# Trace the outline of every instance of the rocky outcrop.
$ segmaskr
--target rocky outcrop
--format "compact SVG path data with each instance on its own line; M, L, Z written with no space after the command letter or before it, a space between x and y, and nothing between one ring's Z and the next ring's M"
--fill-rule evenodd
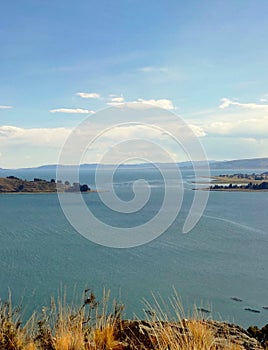
M241 349L252 350L258 349L263 350L262 346L256 339L251 337L247 331L241 327L234 324L230 324L225 322L221 322L209 320L210 321L202 321L209 326L213 333L215 337L215 344L219 345L219 349L224 348L224 345L229 344L240 345Z
M163 330L168 329L169 335L171 331L175 336L177 340L179 337L191 340L195 336L193 330L189 323L194 322L192 321L184 320L178 323L166 322L157 322L133 320L134 321L122 321L119 337L121 340L123 345L122 349L131 350L160 349L159 344L157 339L160 333L163 337ZM225 350L230 349L253 350L263 350L263 348L259 342L254 338L252 338L246 330L236 325L212 320L202 320L198 321L193 321L198 324L209 330L213 336L213 345L212 349ZM171 347L167 347L168 350Z

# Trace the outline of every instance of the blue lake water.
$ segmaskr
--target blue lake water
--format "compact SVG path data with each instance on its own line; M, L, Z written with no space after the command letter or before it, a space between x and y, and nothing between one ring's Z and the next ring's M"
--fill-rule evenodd
M177 218L167 231L155 240L143 246L125 249L114 249L98 245L86 239L75 231L63 214L56 194L0 194L1 219L0 224L0 297L5 300L10 287L15 302L22 298L27 313L48 303L51 295L57 295L60 288L66 288L69 299L81 296L84 288L91 287L99 297L104 287L112 290L112 295L120 299L126 306L126 317L131 317L134 313L143 316L143 298L150 300L152 292L166 299L172 295L174 287L181 297L186 311L195 305L212 308L212 317L238 323L246 327L252 323L261 326L268 323L268 311L261 308L268 305L268 241L267 218L268 196L267 192L210 192L209 200L203 216L195 228L188 234L182 234L182 227L193 197L193 172L184 170L183 175L185 189L182 208ZM154 216L161 205L164 188L163 180L157 171L148 170L119 170L113 180L118 197L128 201L133 197L132 184L135 179L144 178L149 182L152 192L151 199L141 212L131 216L110 211L102 204L98 193L89 193L83 195L90 210L102 220L109 224L120 227L142 223ZM13 175L25 178L38 177L49 179L56 176L52 172L41 170L32 174L28 171L18 171L7 174L0 171L0 176ZM94 173L85 171L81 176L81 181L94 186ZM262 311L255 314L244 310L245 306ZM230 297L240 297L242 302L234 302Z

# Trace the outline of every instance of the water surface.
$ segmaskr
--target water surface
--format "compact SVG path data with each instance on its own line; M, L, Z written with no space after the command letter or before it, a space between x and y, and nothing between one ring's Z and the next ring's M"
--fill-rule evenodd
M268 197L266 192L211 192L206 210L198 225L188 234L181 234L182 227L193 197L193 174L189 171L183 171L185 186L183 206L176 220L167 231L157 239L143 246L127 249L112 249L92 243L77 233L66 219L59 205L57 194L32 194L0 195L1 218L0 223L0 297L5 300L10 287L15 300L24 299L23 303L29 312L46 304L51 295L57 295L61 286L66 286L68 297L80 296L85 287L90 287L100 296L104 287L112 290L113 295L118 297L126 304L126 316L130 317L134 313L142 316L142 298L151 299L151 293L159 293L164 299L171 296L173 286L181 296L186 312L194 305L212 308L212 317L238 323L245 327L251 324L263 325L268 322L268 311L261 308L268 305L268 251L267 214ZM115 188L121 199L129 200L133 197L132 184L135 179L142 178L148 180L152 191L152 197L143 211L132 216L111 211L101 203L98 193L85 194L84 198L88 206L99 218L112 225L122 227L139 224L153 217L161 205L164 188L163 179L155 170L133 171L120 170L114 178ZM93 171L81 173L81 182L85 182L94 187L94 176ZM32 173L32 177L53 178L54 173L41 171L40 175ZM260 314L254 314L244 310L245 306L260 310ZM30 178L29 173L18 172L10 174ZM236 302L230 299L235 296L241 298L244 302Z

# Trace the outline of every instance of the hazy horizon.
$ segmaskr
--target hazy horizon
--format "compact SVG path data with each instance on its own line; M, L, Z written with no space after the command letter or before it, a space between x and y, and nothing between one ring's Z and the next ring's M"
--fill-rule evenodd
M262 157L260 158L248 158L234 159L214 160L210 159L212 160L184 161L171 163L159 162L153 162L155 163L150 162L130 163L117 164L115 163L82 163L78 165L80 166L100 166L98 165L105 166L114 166L116 165L120 167L142 166L149 166L149 165L153 166L159 164L180 164L184 166L190 166L191 163L195 163L198 164L202 163L206 163L208 162L211 166L215 163L226 163L230 162L249 161L268 159L268 157ZM36 166L32 166L19 168L0 168L0 169L5 170L10 170L31 169L35 169L49 167L56 167L60 166L65 167L73 167L77 166L77 164L61 164L55 163L53 164L41 164Z

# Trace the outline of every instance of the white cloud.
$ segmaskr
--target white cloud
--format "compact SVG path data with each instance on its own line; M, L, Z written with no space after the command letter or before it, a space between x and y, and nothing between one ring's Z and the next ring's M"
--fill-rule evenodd
M105 132L100 135L84 150L84 141L94 138L99 126L97 121L94 122L87 128L78 131L75 147L71 147L66 163L70 164L74 164L80 159L77 159L77 150L81 148L85 153L84 158L79 161L83 162L92 163L100 161L105 161L103 157L108 151L106 162L114 162L131 158L131 157L147 159L154 162L161 161L168 161L168 159L160 158L158 146L166 150L168 154L175 159L179 160L184 156L187 160L187 156L181 147L181 145L174 140L171 135L163 133L162 129L157 128L144 125L129 125L119 126L109 129L109 122L101 126ZM67 138L73 129L63 128L22 128L10 125L5 126L0 126L0 139L2 156L0 166L3 167L19 167L39 165L47 163L57 163L60 152ZM121 146L117 146L118 143L125 142ZM30 157L26 159L26 154Z
M169 110L174 110L175 108L172 101L168 99L151 99L147 100L143 99L140 98L134 101L124 101L124 98L122 101L118 100L122 98L119 97L117 101L112 101L107 103L108 105L117 106L121 107L119 106L125 107L123 106L129 107L142 109L146 108L155 107L161 108Z
M0 110L3 109L9 109L14 108L12 106L0 105Z
M222 102L219 106L220 109L224 109L228 107L232 104L232 101L226 98L222 98L221 101Z
M231 136L236 136L248 138L248 137L255 138L267 138L268 132L268 117L262 116L264 117L254 118L239 119L231 121L215 121L208 124L202 126L203 130L208 134L212 135Z
M202 120L191 121L194 125L196 124L200 126L209 137L216 136L216 135L224 137L233 137L257 139L268 139L268 104L254 103L242 103L225 98L223 98L219 107L222 111L220 112L208 113L207 117ZM231 106L236 106L226 113L225 109Z
M27 144L37 146L46 146L57 147L61 146L64 141L71 131L71 129L63 128L64 127L58 128L21 128L14 126L7 125L3 126L0 126L0 135L1 145L4 146L8 144L13 144L12 145L16 144L21 144L25 145Z
M91 162L93 158L95 162L112 163L116 162L119 163L123 161L137 159L145 161L158 162L171 162L172 160L187 159L187 155L179 143L169 134L153 126L139 125L123 125L117 126L111 129L106 129L104 133L90 144L88 151L84 153L84 159L81 161L86 163ZM79 142L82 138L87 136L88 133L85 135L81 135ZM72 150L70 150L69 154L71 158Z
M262 157L267 157L268 139L258 139L233 136L235 137L229 137L226 143L226 137L217 135L214 137L209 137L202 140L203 145L207 153L208 159L216 159L218 160L231 159L255 158Z
M146 67L142 67L137 70L144 73L160 72L164 73L167 72L167 69L163 67L158 67L148 66L144 66Z
M197 125L192 124L188 124L189 128L190 127L197 137L202 137L206 136L206 133L202 127Z
M234 101L231 100L227 98L222 98L221 101L222 102L219 107L220 109L224 109L232 105L235 106L240 107L246 109L268 109L268 104L264 104L248 103L241 103Z
M137 102L140 103L145 104L149 104L156 107L163 108L169 110L174 110L175 108L172 101L168 99L157 99L159 100L153 99L146 100L142 99L138 99Z
M1 151L2 155L0 159L0 167L5 168L14 168L43 165L44 164L57 163L58 161L60 151L72 129L62 127L56 128L22 128L10 125L6 125L4 126L0 126L0 137Z
M82 98L89 99L100 99L101 97L101 95L97 93L91 93L83 92L79 92L77 93L76 94L76 95Z
M220 110L209 110L186 116L188 120L188 125L201 140L210 158L221 159L250 157L267 156L268 138L268 105L259 103L242 103L225 98L221 100ZM86 162L96 162L102 159L103 154L109 151L118 140L131 139L140 139L147 141L153 145L153 142L163 146L171 154L175 154L175 158L181 160L183 156L178 146L174 143L169 135L144 126L144 110L154 107L158 107L170 110L175 110L172 100L168 99L139 99L131 101L125 101L123 96L117 95L109 95L105 100L107 104L121 108L127 107L139 109L141 113L137 113L140 117L141 125L117 127L109 131L110 124L108 119L99 120L93 116L89 117L90 128L81 131L81 139L84 137L93 138L97 130L108 130L97 139L87 153ZM0 167L15 166L29 166L46 162L47 163L57 162L59 152L71 130L67 128L35 128L27 129L14 126L0 126L1 160ZM178 130L179 126L175 121L170 129L171 120L167 117L170 113L159 113L147 120L150 125L160 122L165 131L167 122L169 126L168 130ZM157 150L152 147L146 148L145 142L136 150L142 157L157 161L158 157ZM68 113L89 114L94 112L88 109L64 108L50 110L51 113ZM122 152L134 155L136 151L125 148ZM30 157L29 161L24 158L27 153ZM185 136L185 129L180 132ZM120 157L119 152L114 158ZM236 107L226 110L230 106Z
M115 102L120 102L118 103L124 102L124 98L122 97L114 97L110 99L112 100L110 101Z
M95 113L94 111L85 109L75 108L59 108L57 109L53 109L49 111L52 113L59 113L76 114L91 114Z
M107 105L113 106L122 105L124 102L124 97L122 96L118 96L112 95L110 96L114 96L109 99L110 102L107 102Z

